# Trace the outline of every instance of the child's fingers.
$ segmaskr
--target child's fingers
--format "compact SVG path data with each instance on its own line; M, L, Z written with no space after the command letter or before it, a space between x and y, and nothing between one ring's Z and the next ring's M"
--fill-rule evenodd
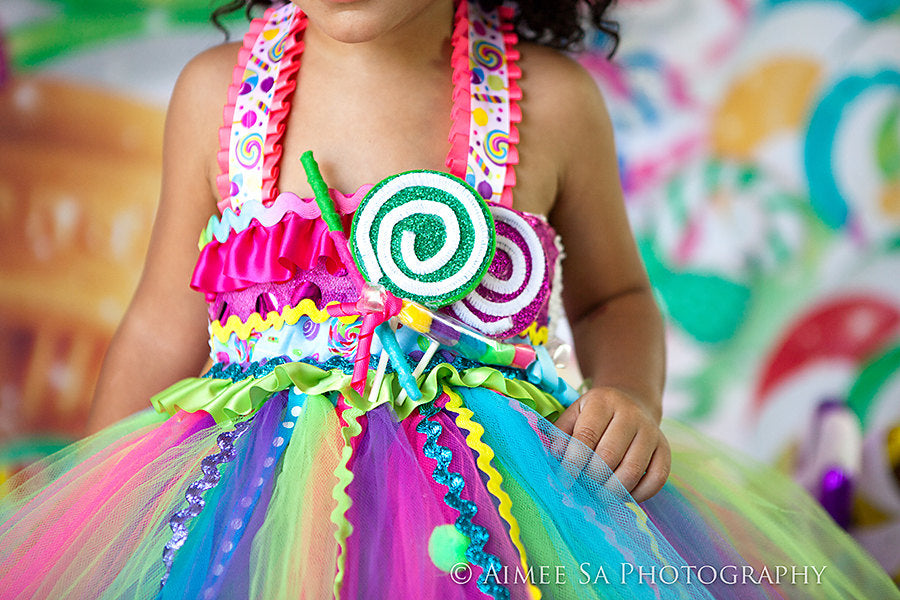
M624 415L617 415L609 424L598 443L594 447L595 453L611 470L616 471L634 440L639 431L638 424L632 419Z
M571 439L566 447L563 458L566 464L572 466L576 472L575 476L583 470L593 453L586 450L594 450L604 435L613 417L613 409L602 402L592 402L580 400L581 409L572 428Z
M562 414L558 417L554 423L554 425L565 433L570 436L572 435L575 423L581 411L582 401L578 400L565 409Z
M581 409L581 401L576 401L564 410L564 411L553 424L568 436L571 436L577 419ZM565 436L554 436L550 449L551 455L558 459L562 459L567 446L567 442Z
M658 443L658 437L648 430L642 430L637 432L620 463L613 471L627 491L632 492L644 476Z
M664 435L660 435L659 444L654 452L649 464L644 475L631 492L634 499L638 502L642 502L648 499L661 490L669 475L671 466L671 453L669 445Z

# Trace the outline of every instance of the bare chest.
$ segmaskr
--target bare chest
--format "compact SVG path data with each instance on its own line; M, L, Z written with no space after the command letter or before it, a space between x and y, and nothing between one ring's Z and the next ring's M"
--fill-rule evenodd
M304 195L311 193L298 157L307 150L314 151L328 185L345 193L352 193L364 185L373 184L393 174L414 169L446 170L447 159L450 148L449 135L452 128L452 86L448 79L435 77L428 81L407 82L349 82L339 77L327 82L309 74L299 79L283 138L283 149L278 179L278 189ZM521 134L518 149L519 163L516 167L515 205L519 210L546 215L552 210L556 189L556 173L551 159L543 150L526 114L520 126Z

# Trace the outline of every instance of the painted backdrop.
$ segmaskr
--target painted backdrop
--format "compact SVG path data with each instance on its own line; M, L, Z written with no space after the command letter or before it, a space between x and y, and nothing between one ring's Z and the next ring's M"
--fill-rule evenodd
M622 181L643 257L668 321L670 368L665 411L792 474L900 578L900 434L900 9L896 0L620 0L616 13L624 39L614 62L605 61L600 38L581 59L604 91L617 133ZM0 462L5 473L80 434L101 357L137 281L159 188L161 132L166 101L179 70L192 55L222 39L207 23L206 3L192 0L4 0L0 8L0 210Z
M900 3L875 0L758 1L740 0L623 0L618 7L625 39L613 64L595 52L582 59L604 90L617 131L623 183L639 244L659 300L669 319L669 376L666 400L668 412L793 474L898 577L900 565L900 362Z

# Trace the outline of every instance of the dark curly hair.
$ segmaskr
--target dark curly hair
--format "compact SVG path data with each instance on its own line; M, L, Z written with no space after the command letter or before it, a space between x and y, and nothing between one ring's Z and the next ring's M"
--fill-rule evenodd
M516 11L514 19L515 28L520 38L560 50L575 51L583 49L587 28L593 28L604 35L609 50L608 57L613 55L619 43L619 27L617 22L603 16L616 0L516 0L515 5ZM226 32L219 19L241 9L250 20L255 9L264 9L276 4L281 4L281 0L231 0L212 11L211 20L221 31ZM480 0L484 8L491 9L501 5L503 0Z

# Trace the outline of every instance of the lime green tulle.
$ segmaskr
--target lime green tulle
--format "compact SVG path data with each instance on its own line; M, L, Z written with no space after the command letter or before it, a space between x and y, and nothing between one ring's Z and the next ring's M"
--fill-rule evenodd
M735 452L675 422L667 421L662 428L671 442L673 471L669 481L704 520L742 552L745 559L756 567L779 565L828 567L820 578L808 570L811 598L888 598L897 596L897 589L876 562L842 530L837 527L819 504L787 476ZM798 564L797 557L803 557L803 564Z
M165 572L160 553L172 534L167 525L174 508L183 504L186 489L198 475L203 457L215 447L216 436L225 430L205 414L183 414L170 418L146 409L31 466L5 483L0 522L5 524L0 533L0 578L4 583L3 597L64 598L118 598L153 597ZM15 576L27 568L29 578Z
M5 522L9 515L13 514L37 492L79 463L84 457L93 455L109 447L115 442L130 434L148 431L166 419L168 415L160 415L150 409L146 409L116 423L93 435L68 445L51 455L28 466L0 484L0 498L5 500L0 506L0 523Z

